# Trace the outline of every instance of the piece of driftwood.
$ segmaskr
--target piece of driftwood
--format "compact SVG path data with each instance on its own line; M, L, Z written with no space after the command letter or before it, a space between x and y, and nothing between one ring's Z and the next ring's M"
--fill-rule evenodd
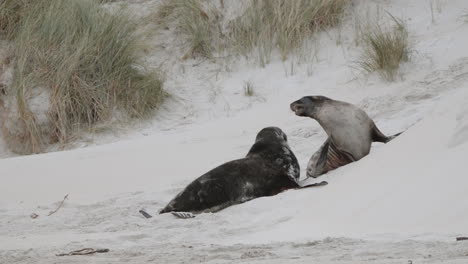
M66 195L65 196L59 205L54 211L50 211L48 215L49 216L50 216L58 211L63 205L65 201L68 197L68 194Z
M35 219L39 217L39 215L35 213L33 213L29 216L33 219Z
M109 249L97 249L89 248L85 248L83 249L72 251L68 253L64 253L56 254L56 256L65 256L82 255L88 255L96 253L104 253L109 252Z
M149 214L143 209L139 210L139 211L145 218L149 218L153 217Z
M457 236L456 241L461 241L468 240L468 237L458 237Z

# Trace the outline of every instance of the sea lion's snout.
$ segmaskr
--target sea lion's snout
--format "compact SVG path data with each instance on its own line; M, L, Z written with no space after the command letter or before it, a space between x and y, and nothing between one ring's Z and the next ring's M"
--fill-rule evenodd
M306 111L305 105L299 100L300 101L296 101L290 104L290 109L298 116L304 116Z
M330 100L330 99L326 97L322 96L305 96L300 99L290 104L290 107L292 111L294 111L297 116L315 118L315 115L318 110L325 100Z

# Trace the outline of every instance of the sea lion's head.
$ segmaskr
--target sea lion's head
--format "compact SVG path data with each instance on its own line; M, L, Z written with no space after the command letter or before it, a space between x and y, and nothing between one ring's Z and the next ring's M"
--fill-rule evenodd
M290 109L298 116L305 116L313 118L324 102L331 100L332 99L322 96L306 96L290 104Z

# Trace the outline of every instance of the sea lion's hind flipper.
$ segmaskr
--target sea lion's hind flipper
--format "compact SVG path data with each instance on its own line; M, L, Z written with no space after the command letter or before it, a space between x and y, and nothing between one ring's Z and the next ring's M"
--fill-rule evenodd
M322 181L322 182L310 184L305 185L297 187L297 189L302 189L311 187L315 187L324 186L328 184L328 182L326 181Z
M400 132L389 137L388 138L389 140L387 142L392 140L403 133L403 132L404 131Z
M374 142L379 142L386 143L390 141L391 139L382 133L374 123L373 122L372 127L373 125L371 134L373 143Z
M378 142L387 143L398 136L404 132L400 132L394 135L390 136L386 136L379 130L375 124L373 124L372 133L372 141L374 142Z
M196 216L193 213L189 212L172 212L170 213L178 218L185 219L191 218L193 218Z

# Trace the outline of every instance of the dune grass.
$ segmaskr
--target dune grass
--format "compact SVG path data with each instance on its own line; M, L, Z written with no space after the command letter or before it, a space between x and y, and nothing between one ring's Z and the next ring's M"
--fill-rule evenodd
M135 26L122 11L112 15L101 8L98 2L90 0L35 0L23 13L14 38L14 70L13 83L8 92L16 98L20 126L23 130L18 137L28 153L43 152L46 138L55 142L66 143L76 131L92 127L96 123L110 118L115 111L123 112L132 117L142 117L149 113L159 105L164 96L162 77L156 72L146 71L140 63L137 55L140 39L135 33ZM49 126L45 132L38 128L36 113L31 112L29 105L29 93L40 87L48 90L49 98L47 116Z
M388 81L394 81L398 73L401 63L409 61L410 57L410 46L408 38L408 33L406 25L400 20L390 15L394 25L390 28L385 28L377 23L367 26L361 34L364 42L361 59L358 63L358 67L367 73L378 72L382 78Z
M210 58L216 48L217 41L216 40L220 34L219 23L220 13L214 6L210 6L208 2L197 0L164 0L158 9L156 16L158 23L166 27L173 23L177 29L177 32L183 37L188 49L185 55L185 58L200 56L206 58Z
M0 0L0 35L8 39L11 39L19 24L21 18L25 9L31 4L33 0Z
M273 50L278 49L283 60L298 49L303 43L305 39L310 38L312 34L325 28L337 25L341 20L347 1L343 0L254 0L246 1L247 6L242 14L228 22L228 26L223 26L223 18L213 1L191 0L166 0L159 8L156 14L157 21L166 26L174 22L189 47L188 53L205 57L210 57L216 53L227 52L231 55L242 55L249 58L253 54L261 66L268 64Z
M278 49L283 60L287 59L289 55L302 46L305 39L310 38L312 34L328 27L336 26L341 20L347 1L345 0L299 0L295 1L283 0L258 0L251 1L245 12L238 18L231 22L230 31L230 45L242 55L249 56L252 50L256 50L260 64L265 65L269 60L271 53L274 48Z

